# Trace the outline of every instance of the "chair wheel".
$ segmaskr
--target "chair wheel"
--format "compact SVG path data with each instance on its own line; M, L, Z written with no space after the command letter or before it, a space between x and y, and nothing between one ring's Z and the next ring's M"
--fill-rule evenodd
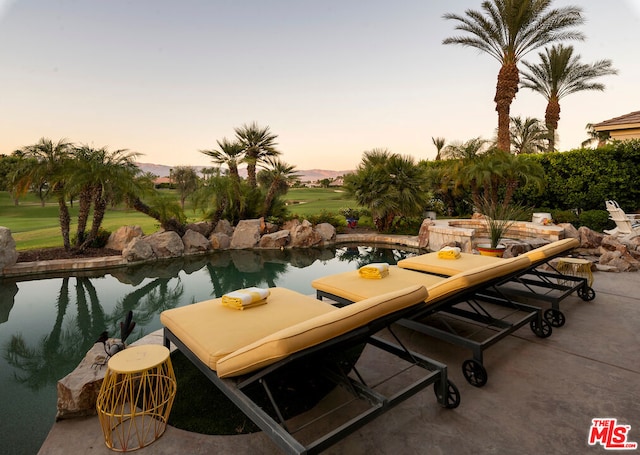
M577 291L578 296L584 301L590 301L594 299L595 297L595 292L592 288L587 286L586 288L579 288Z
M551 326L556 327L561 327L565 325L566 319L564 315L560 310L552 309L547 309L544 313L544 317Z
M541 338L546 338L550 336L552 332L552 328L550 323L546 319L542 318L539 326L537 318L530 322L530 327L535 335Z
M474 359L468 359L463 362L462 367L462 371L465 378L471 385L477 387L481 387L486 384L488 379L488 375L486 370L482 364Z
M453 409L458 407L460 403L460 394L458 389L456 385L451 381L447 379L447 396L444 400L440 393L440 389L441 383L439 379L434 383L434 391L439 403L444 407L448 409Z

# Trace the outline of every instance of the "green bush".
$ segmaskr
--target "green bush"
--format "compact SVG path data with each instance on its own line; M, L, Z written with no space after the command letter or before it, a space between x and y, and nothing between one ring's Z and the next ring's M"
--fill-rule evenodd
M316 225L322 223L328 223L332 225L337 228L338 227L345 226L346 224L344 217L333 212L322 210L319 214L312 215L308 215L305 217L311 224Z
M575 212L571 210L539 210L542 212L547 211L552 214L553 221L556 223L570 223L579 228L579 219Z
M609 213L605 210L586 210L581 213L579 218L579 222L581 226L585 226L595 231L601 232L607 229L611 229L615 227L615 223L609 219Z

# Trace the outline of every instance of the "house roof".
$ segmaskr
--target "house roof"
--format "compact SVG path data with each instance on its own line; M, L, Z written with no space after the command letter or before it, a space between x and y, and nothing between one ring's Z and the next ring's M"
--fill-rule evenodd
M605 131L617 129L635 128L640 127L640 111L636 111L628 114L610 119L593 125L593 128L597 131Z

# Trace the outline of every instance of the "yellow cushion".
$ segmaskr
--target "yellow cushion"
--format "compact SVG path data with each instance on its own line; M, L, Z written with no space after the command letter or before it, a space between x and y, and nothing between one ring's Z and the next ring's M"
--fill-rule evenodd
M580 243L578 239L572 238L566 238L543 246L522 254L521 256L527 256L533 264L556 256L579 246Z
M165 311L160 316L161 323L168 328L196 354L200 360L210 368L215 370L217 361L232 352L276 331L322 314L337 310L332 305L287 289L286 288L272 288L266 304L241 311L222 306L220 298L201 302Z
M401 268L448 276L451 276L464 271L481 266L488 265L492 265L503 260L503 258L478 255L467 253L461 253L457 259L446 259L440 258L438 251L404 259L398 261L397 265Z
M406 288L397 289L393 292L372 297L315 317L275 332L228 355L217 362L217 372L220 377L226 377L244 374L266 366L295 353L346 333L384 316L424 301L428 295L426 289L422 286L413 285ZM380 282L386 280L366 280Z

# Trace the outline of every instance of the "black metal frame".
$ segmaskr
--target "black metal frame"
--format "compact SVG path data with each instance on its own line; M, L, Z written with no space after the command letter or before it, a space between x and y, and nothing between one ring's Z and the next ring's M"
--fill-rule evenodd
M171 342L249 418L268 435L279 448L289 454L306 454L319 453L396 405L417 393L429 385L433 383L437 401L445 408L456 408L459 403L459 391L447 377L447 367L443 364L408 350L395 335L389 326L408 311L403 310L373 321L369 324L310 348L301 351L256 372L238 377L222 379L196 356L170 329L164 327L164 343L168 348ZM324 372L329 379L342 386L356 397L369 402L369 408L314 440L305 444L294 437L295 430L289 429L269 390L269 378L283 367L317 356L322 357L332 353L344 352L346 348L363 344L388 352L409 364L403 371L416 367L425 370L418 379L387 397L373 389L381 384L368 386L354 366L356 378L348 372L330 367ZM247 388L257 383L261 384L275 411L275 416L262 408L245 392ZM398 344L391 343L373 334L384 328L388 328Z

